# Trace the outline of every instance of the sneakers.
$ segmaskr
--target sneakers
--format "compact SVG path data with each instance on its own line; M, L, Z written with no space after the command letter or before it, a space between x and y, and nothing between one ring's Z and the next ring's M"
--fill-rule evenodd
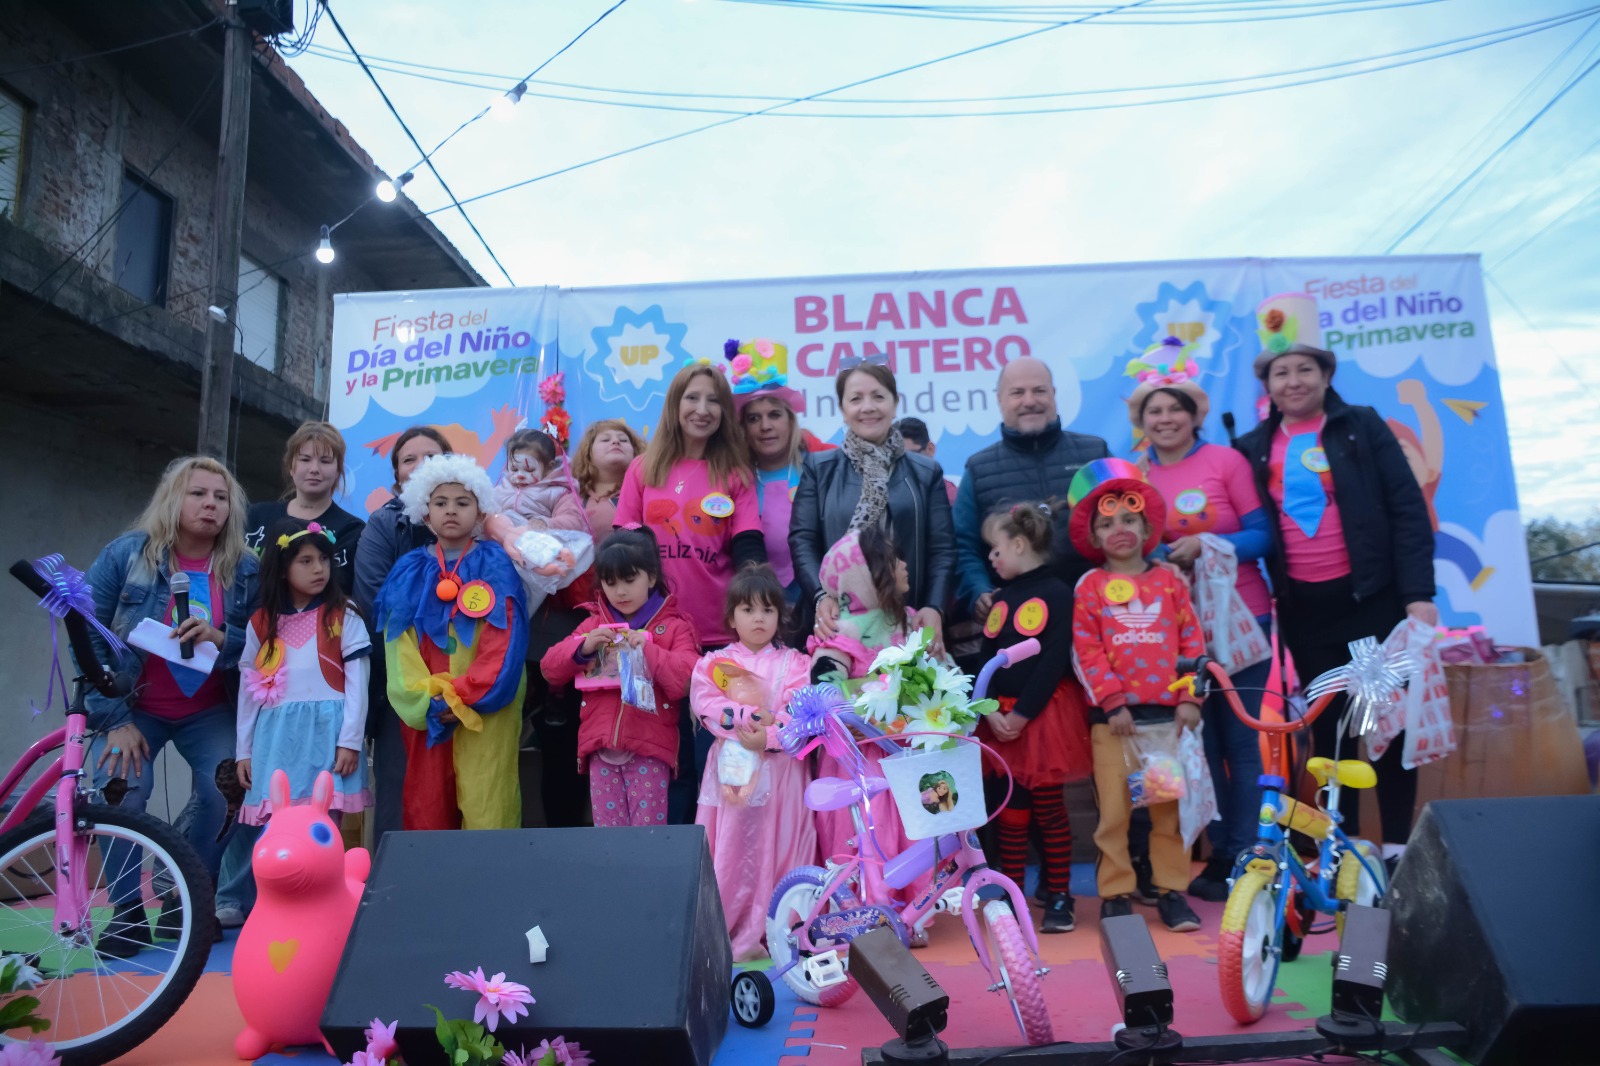
M1044 911L1040 928L1041 933L1062 933L1071 931L1075 928L1074 901L1070 893L1055 893L1047 896L1044 905Z
M246 915L242 908L234 905L225 905L217 907L216 918L220 927L224 929L240 928L245 923Z
M519 744L519 751L528 752L540 750L540 746L532 717L524 718Z
M1153 884L1153 877L1151 865L1148 856L1134 856L1131 861L1136 877L1136 887L1132 897L1136 902L1148 906L1154 906L1158 904L1159 895Z
M1133 896L1120 896L1102 900L1100 911L1100 916L1102 920L1107 918L1129 916L1133 913Z
M1201 929L1201 922L1180 893L1173 891L1167 891L1160 896L1157 905L1158 914L1166 928L1175 932L1189 932Z
M1228 897L1230 889L1228 883L1228 879L1232 871L1232 862L1214 853L1207 862L1201 873L1192 880L1187 889L1188 894L1198 899L1210 902L1224 902Z
M179 899L175 894L163 897L163 904L155 925L155 938L166 940L176 940L181 936L183 921L183 909Z
M124 959L132 957L144 948L151 946L152 941L148 919L142 900L117 906L110 919L102 929L97 944L97 950L102 955Z

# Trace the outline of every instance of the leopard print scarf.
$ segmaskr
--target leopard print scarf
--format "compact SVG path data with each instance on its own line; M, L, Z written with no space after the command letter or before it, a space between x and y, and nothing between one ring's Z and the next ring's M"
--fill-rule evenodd
M862 478L862 489L849 526L850 530L862 530L883 522L887 514L889 472L894 463L904 455L904 446L899 427L895 424L886 440L880 444L870 443L851 431L847 431L842 448L848 460Z

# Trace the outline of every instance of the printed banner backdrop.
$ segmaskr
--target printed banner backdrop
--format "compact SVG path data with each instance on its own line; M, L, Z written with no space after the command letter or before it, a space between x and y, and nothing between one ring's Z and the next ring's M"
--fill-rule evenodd
M557 291L553 288L484 288L336 295L334 302L329 421L341 430L347 442L347 479L342 504L355 515L369 514L389 498L393 475L389 457L397 435L412 424L425 423L439 427L456 451L472 454L485 469L497 472L502 446L518 426L543 414L536 383L554 369Z
M1499 642L1537 643L1526 551L1478 260L1465 255L1379 258L1198 261L936 272L576 289L484 289L346 296L336 299L331 418L352 443L351 502L374 507L389 479L386 441L417 420L440 425L458 449L470 450L498 477L503 440L522 418L537 426L543 412L534 387L542 374L563 370L574 431L598 417L622 417L649 435L667 384L686 359L721 361L724 340L764 337L786 346L789 383L806 395L805 426L824 440L843 436L832 384L839 369L861 359L885 361L897 372L903 412L927 421L948 476L959 478L966 457L998 437L995 377L1005 361L1030 354L1047 362L1055 375L1060 415L1072 429L1103 436L1119 455L1139 447L1123 402L1135 383L1128 366L1167 335L1193 342L1199 381L1212 398L1206 438L1225 443L1221 414L1231 412L1241 434L1258 421L1265 402L1250 367L1261 346L1254 309L1270 295L1298 292L1316 299L1322 344L1340 357L1335 385L1347 401L1375 406L1393 427L1432 507L1438 535L1436 565L1441 615L1448 624L1484 624Z

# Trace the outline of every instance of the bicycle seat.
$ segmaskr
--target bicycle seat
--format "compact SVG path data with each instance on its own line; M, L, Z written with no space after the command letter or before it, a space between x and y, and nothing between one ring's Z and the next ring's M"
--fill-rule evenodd
M1359 789L1372 788L1376 783L1376 772L1366 761L1350 759L1340 760L1335 764L1333 760L1323 757L1317 757L1307 760L1306 768L1318 782L1319 787L1327 784L1330 777L1335 777L1342 786Z
M851 780L835 777L822 777L811 782L805 790L805 802L810 809L818 811L843 809L859 802L861 789ZM881 777L868 777L866 781L868 799L889 789L888 781Z

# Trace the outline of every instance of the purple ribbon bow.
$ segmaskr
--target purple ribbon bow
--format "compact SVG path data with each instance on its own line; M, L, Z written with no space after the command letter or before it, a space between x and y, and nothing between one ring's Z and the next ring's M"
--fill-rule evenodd
M50 585L50 592L38 602L55 620L65 619L71 611L77 610L105 641L114 655L120 660L128 648L114 633L96 618L92 588L82 573L66 563L60 553L46 556L34 562L34 571ZM63 709L68 709L67 683L60 662L58 626L51 622L52 656L49 684L44 707L32 703L33 717L39 717L53 701L57 680L61 682Z

